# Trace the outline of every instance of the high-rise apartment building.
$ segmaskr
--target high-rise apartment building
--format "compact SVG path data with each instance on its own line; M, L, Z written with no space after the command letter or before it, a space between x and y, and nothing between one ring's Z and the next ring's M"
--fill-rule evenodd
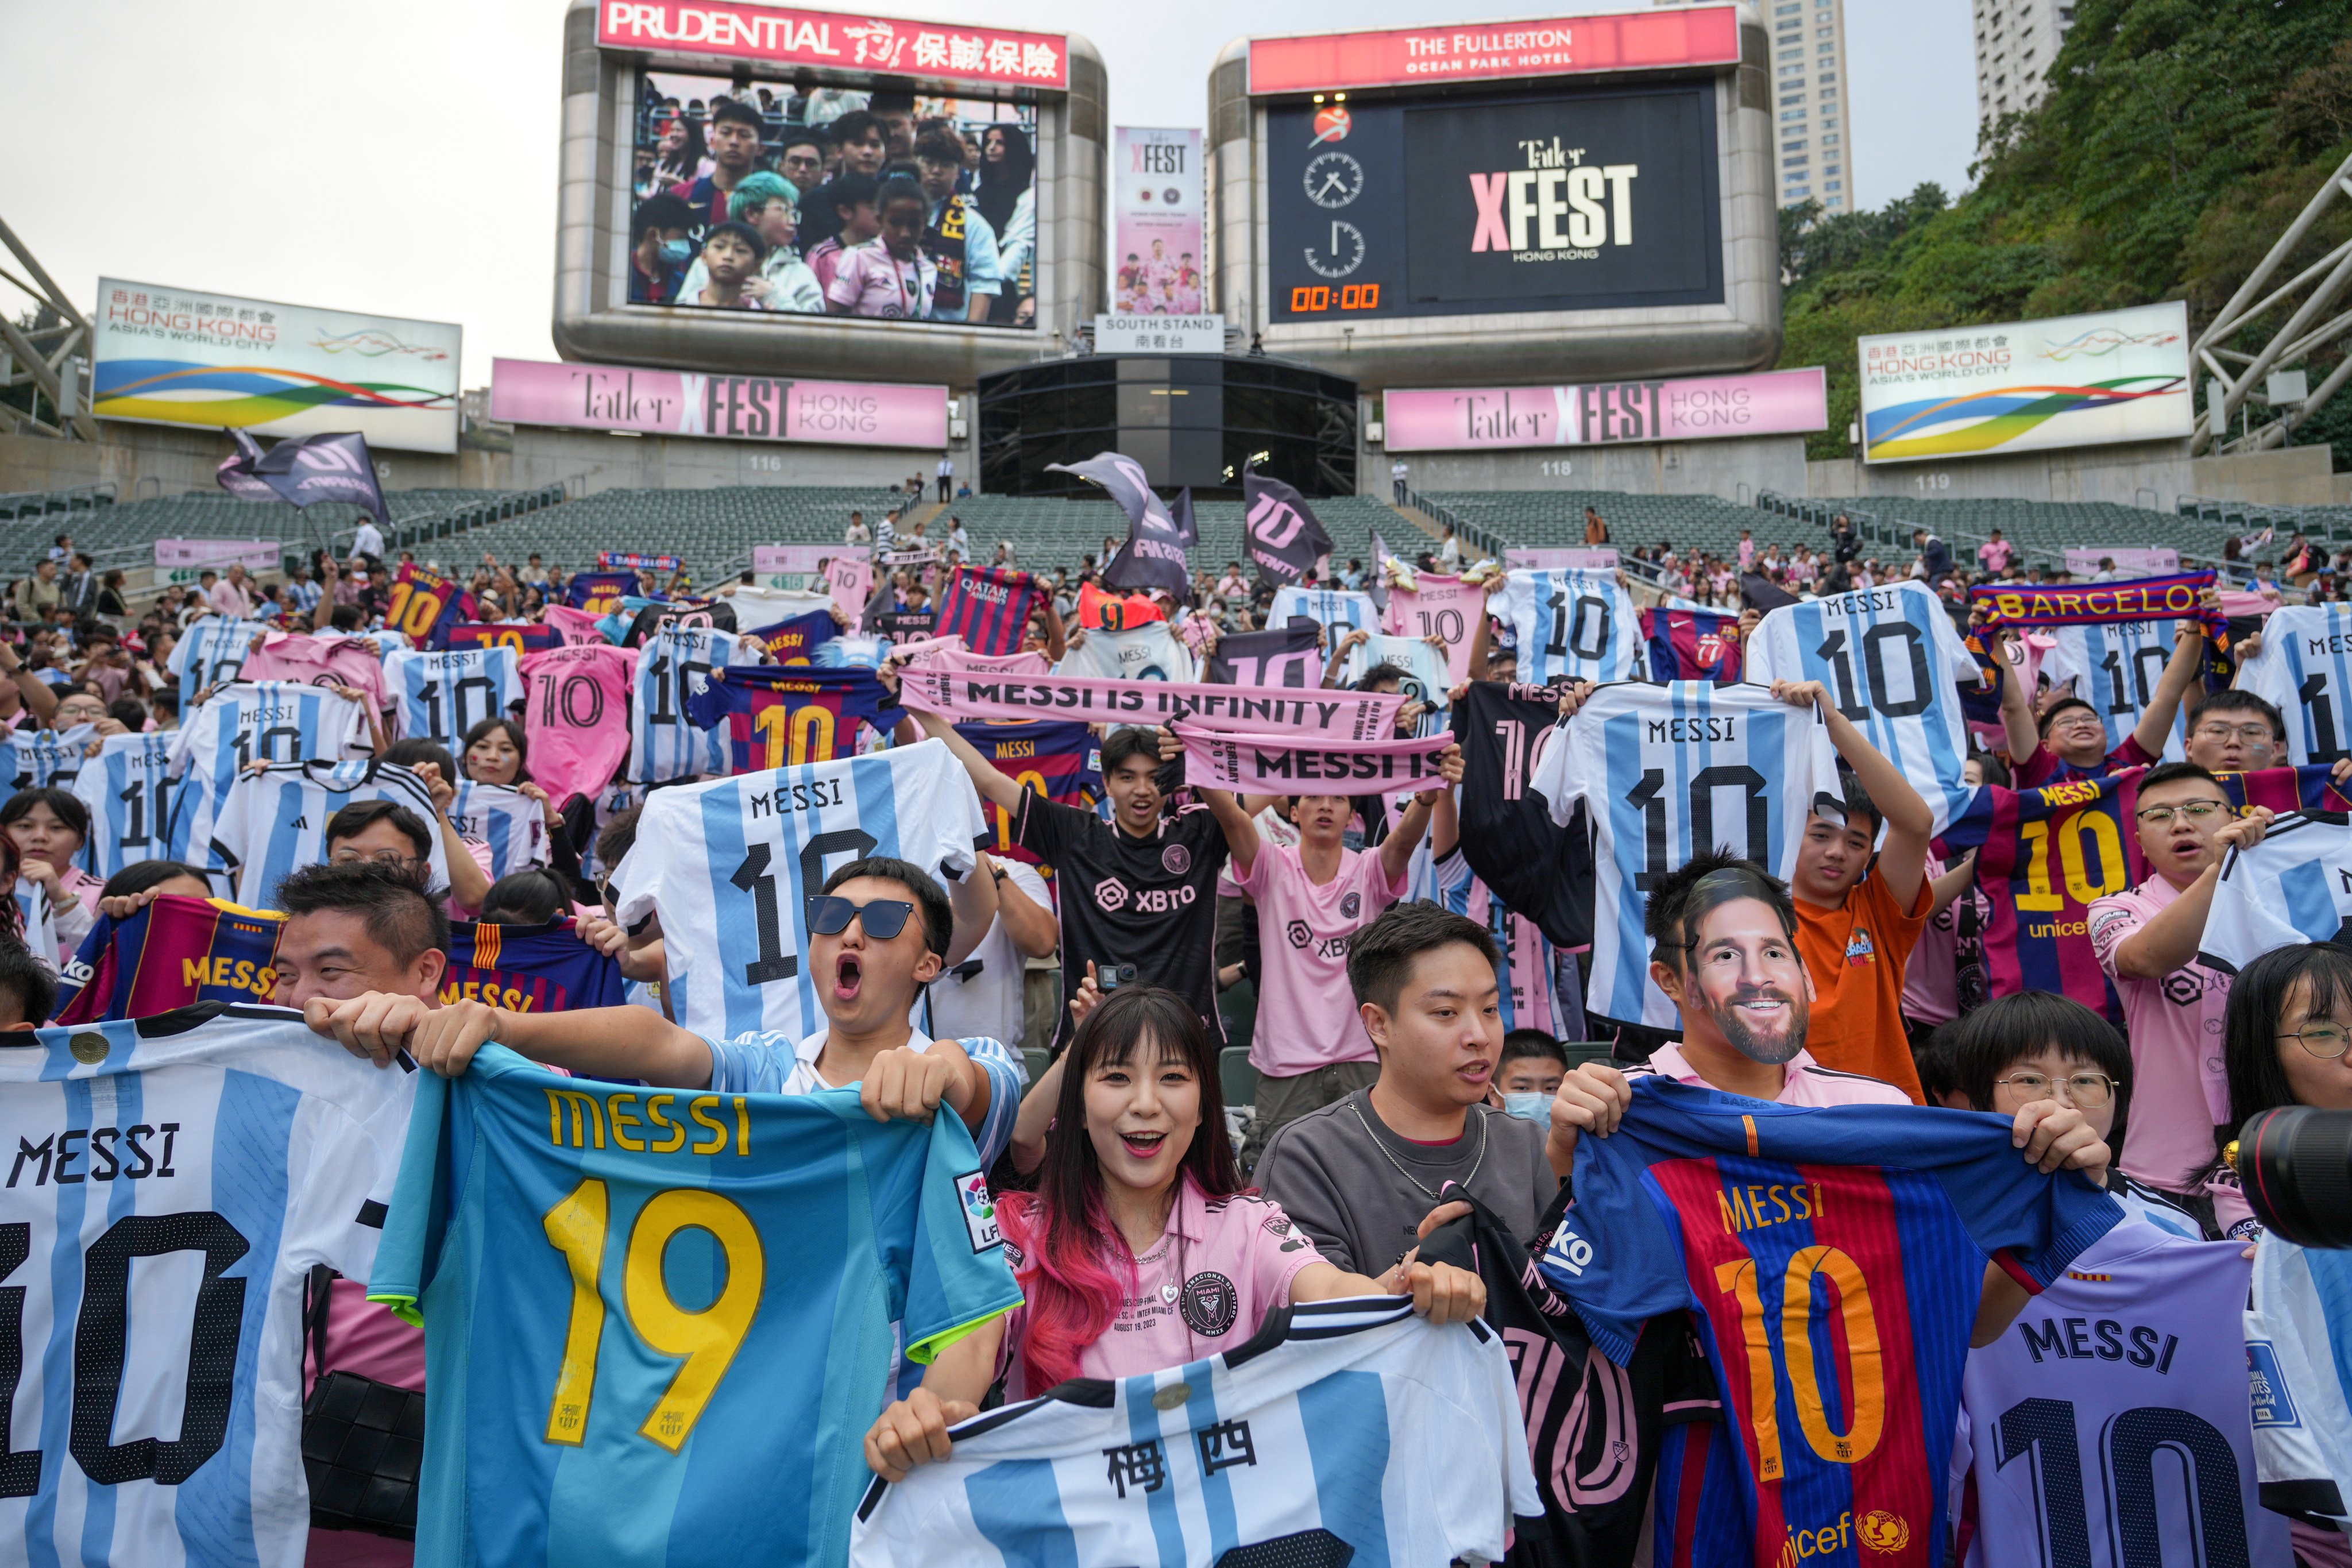
M1845 123L1847 46L1843 19L1843 0L1759 0L1759 8L1769 28L1777 201L1782 207L1817 199L1827 216L1853 210L1850 130ZM1658 5L1690 4L1693 0L1653 0Z
M1973 0L1978 94L1980 121L1990 123L2007 112L2031 110L2044 94L2051 62L2074 22L2076 6L2063 0Z

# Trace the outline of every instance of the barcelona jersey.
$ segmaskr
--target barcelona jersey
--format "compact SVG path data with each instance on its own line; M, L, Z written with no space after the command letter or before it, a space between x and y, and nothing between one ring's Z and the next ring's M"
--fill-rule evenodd
M900 717L896 700L870 669L857 668L730 666L711 675L703 690L689 696L684 707L689 723L706 730L724 729L728 736L733 773L747 773L854 755L856 726L862 722L885 731Z
M1738 612L1670 608L1663 605L1642 611L1642 626L1645 640L1648 677L1652 681L1702 680L1723 684L1741 679L1742 658L1738 632Z
M961 635L971 652L988 658L1017 652L1033 612L1045 595L1030 574L1003 568L959 566L951 573L940 595L937 610L936 635Z
M538 623L513 625L467 622L451 626L446 643L450 649L509 647L521 655L563 646L563 637L557 628Z
M275 987L274 952L285 915L242 907L218 899L163 895L125 919L101 916L59 977L56 1021L63 1025L148 1016L201 1001L243 1004L269 1003Z
M540 926L452 921L448 963L440 985L443 1005L473 999L518 1012L544 1012L624 1005L627 996L617 960L590 946L578 935L576 922L566 915Z
M768 661L777 665L804 666L813 662L812 656L818 646L835 637L840 630L830 611L818 611L796 616L742 635L742 642L758 647Z
M476 601L453 580L412 563L404 565L394 582L385 615L385 626L404 634L415 647L437 651L446 647L449 629L474 617Z
M1055 802L1091 810L1105 795L1100 769L1100 742L1085 723L1040 721L1003 723L971 721L956 725L957 731L1002 773ZM988 852L1031 864L1042 864L1037 854L1018 843L1010 815L993 803L983 801L983 809L994 836Z
M1643 1078L1616 1133L1580 1139L1572 1181L1577 1196L1539 1264L1613 1362L1627 1363L1643 1320L1682 1307L1694 1311L1724 1403L1726 1427L1680 1433L1662 1464L1656 1502L1661 1563L1711 1568L1753 1563L1804 1568L1934 1568L1945 1562L1947 1473L1964 1368L1988 1258L2036 1294L2123 1216L2119 1205L2076 1173L2041 1175L2011 1145L2009 1118L1910 1106L1790 1107Z

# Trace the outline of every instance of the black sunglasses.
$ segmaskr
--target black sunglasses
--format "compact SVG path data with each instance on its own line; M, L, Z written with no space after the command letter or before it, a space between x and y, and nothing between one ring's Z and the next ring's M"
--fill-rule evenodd
M845 931L853 919L861 919L867 937L885 942L900 935L916 906L904 900L872 900L861 907L838 895L812 895L806 899L806 921L812 934L836 935Z

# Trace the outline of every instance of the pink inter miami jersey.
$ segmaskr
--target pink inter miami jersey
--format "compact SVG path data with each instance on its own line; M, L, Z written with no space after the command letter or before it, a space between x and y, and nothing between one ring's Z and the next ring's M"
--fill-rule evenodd
M2240 1241L2191 1242L2136 1219L2119 1225L2082 1252L1993 1344L1970 1352L1963 1377L1961 1431L1951 1466L1956 1481L1965 1476L1960 1527L1971 1568L2031 1563L2116 1568L2165 1562L2284 1568L2290 1563L2286 1521L2258 1504L2246 1349L2240 1326L2252 1271Z
M639 652L599 642L551 649L524 657L519 666L526 682L525 730L531 775L560 803L574 794L593 795L611 781L629 749L628 700Z
M1386 612L1386 629L1390 635L1423 638L1434 635L1444 640L1450 680L1457 683L1467 679L1469 648L1478 616L1485 613L1486 598L1483 587L1468 584L1459 576L1422 572L1412 591L1391 590Z

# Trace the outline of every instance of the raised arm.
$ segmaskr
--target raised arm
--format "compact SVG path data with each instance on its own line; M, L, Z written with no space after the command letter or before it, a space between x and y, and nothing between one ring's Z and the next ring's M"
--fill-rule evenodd
M1899 909L1909 910L1924 882L1927 849L1933 831L1933 811L1899 768L1876 751L1859 729L1833 706L1821 682L1775 682L1773 694L1794 706L1811 706L1822 716L1832 745L1861 783L1886 826L1887 837L1878 857L1878 867Z
M1233 874L1237 880L1249 875L1260 847L1260 838L1254 821L1238 796L1224 790L1202 788L1199 792L1208 805L1224 835L1230 851Z
M2133 739L2145 756L2161 757L2183 700L2202 666L2205 629L2201 622L2185 618L2177 626L2175 648L2159 679L2158 684L2133 732Z
M1385 880L1392 884L1404 878L1423 834L1430 826L1435 808L1441 801L1452 806L1451 787L1461 783L1464 758L1457 743L1439 752L1440 771L1448 786L1415 795L1401 816L1397 827L1383 839L1379 848Z
M2002 637L2000 643L2000 713L2009 752L2014 766L2021 770L2041 744L2040 733L2021 666L2011 655L2012 637Z
M533 1060L598 1078L644 1079L648 1085L688 1089L707 1089L713 1073L712 1049L701 1037L670 1023L648 1008L628 1005L540 1014L511 1011L466 1000L436 1009L415 996L371 992L349 1000L314 999L303 1010L310 1027L384 1067L404 1048L422 1066L452 1078L463 1073L480 1047L494 1040Z
M1018 816L1024 786L983 758L944 716L917 708L909 711L927 735L942 740L971 777L982 798Z
M989 870L996 887L998 917L1017 951L1029 959L1050 957L1058 945L1058 925L1054 910L1032 899L1011 875L1003 873L988 856L981 856L982 866Z

